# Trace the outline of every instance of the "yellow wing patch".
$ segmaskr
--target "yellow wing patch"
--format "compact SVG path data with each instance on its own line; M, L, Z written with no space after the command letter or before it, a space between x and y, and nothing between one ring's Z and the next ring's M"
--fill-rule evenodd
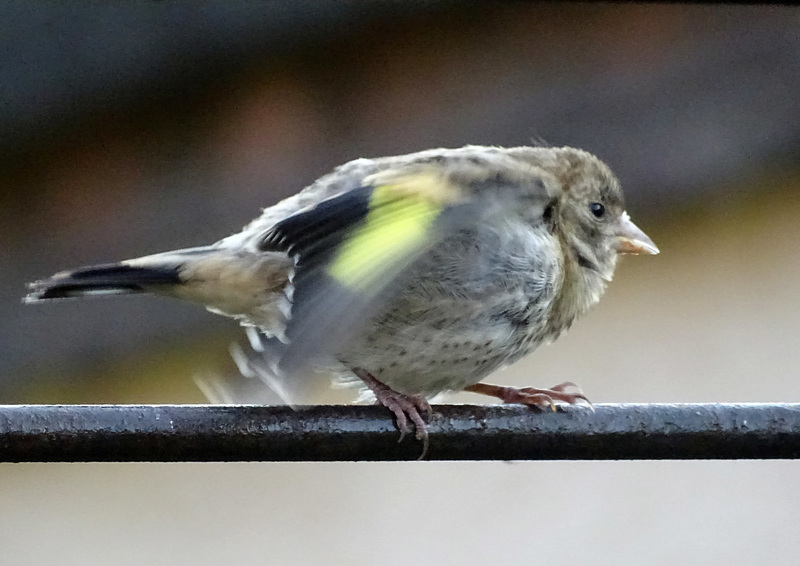
M440 172L430 170L414 173L382 172L367 179L377 186L370 197L369 210L363 224L344 242L328 268L328 273L341 284L351 289L364 290L383 286L413 259L416 251L422 249L431 236L430 232L432 225L439 215L447 206L461 199L461 191L445 179Z

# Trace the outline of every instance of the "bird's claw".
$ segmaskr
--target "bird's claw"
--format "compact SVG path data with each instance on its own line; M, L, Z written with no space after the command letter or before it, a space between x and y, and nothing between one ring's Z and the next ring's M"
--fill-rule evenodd
M531 406L548 407L556 411L556 401L572 404L583 402L594 412L594 406L574 382L565 382L546 389L541 389L530 387L518 388L479 383L465 388L465 390L497 397L505 403L516 403ZM575 389L570 393L569 389Z
M364 370L355 370L354 372L370 389L375 394L377 402L390 410L395 415L396 425L400 433L398 443L402 441L411 430L409 419L416 429L415 438L423 442L423 450L418 459L423 459L429 448L429 437L425 420L422 413L429 418L432 414L432 408L426 398L420 395L409 395L398 392L381 382Z
M514 401L529 405L533 404L541 406L548 405L555 411L556 410L555 401L561 401L570 404L575 404L583 402L594 412L594 408L591 402L582 391L579 386L572 382L565 382L554 386L549 389L538 389L531 387L520 388L518 391L524 398L519 401ZM544 402L536 402L541 398ZM574 388L573 392L566 391Z
M400 438L397 442L401 442L410 431L408 423L409 420L413 423L416 430L415 436L419 441L427 438L426 424L421 413L424 413L426 417L430 417L431 411L431 407L425 398L417 395L411 396L393 392L395 395L385 393L378 397L378 402L393 412L396 418L397 426L401 433Z

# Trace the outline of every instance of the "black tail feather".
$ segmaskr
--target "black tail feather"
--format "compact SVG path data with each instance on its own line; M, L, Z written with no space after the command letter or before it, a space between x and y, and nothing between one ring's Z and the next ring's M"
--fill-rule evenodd
M69 298L92 295L141 293L151 291L153 286L172 285L181 283L177 266L140 267L123 264L102 264L104 265L91 266L57 274L52 277L29 284L29 292L24 301L30 303L53 299Z

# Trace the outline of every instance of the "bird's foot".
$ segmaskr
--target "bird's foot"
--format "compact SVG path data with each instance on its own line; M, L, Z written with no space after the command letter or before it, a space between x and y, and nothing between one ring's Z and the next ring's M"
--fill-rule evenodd
M376 396L377 402L390 410L395 415L397 428L400 432L399 443L403 440L410 431L409 419L416 429L415 437L423 442L423 451L418 459L423 459L428 450L429 440L426 422L423 418L421 412L429 418L433 410L425 397L418 395L408 395L396 391L380 381L363 369L355 369L354 372Z
M480 383L465 387L466 391L497 397L506 403L517 403L531 406L548 407L555 411L557 401L573 404L584 402L593 410L592 404L577 385L571 382L565 382L548 389L539 389L531 387L519 388ZM568 389L572 389L571 393Z

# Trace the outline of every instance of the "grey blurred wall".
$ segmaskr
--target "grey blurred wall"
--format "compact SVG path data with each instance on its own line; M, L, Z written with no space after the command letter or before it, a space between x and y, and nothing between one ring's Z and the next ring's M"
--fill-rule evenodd
M101 300L32 307L19 304L25 282L63 268L207 242L233 232L264 207L347 159L468 143L521 145L533 138L588 148L610 162L625 186L630 212L662 248L661 256L625 258L604 301L558 342L490 379L507 384L546 386L569 379L580 383L594 402L800 401L800 223L800 102L800 11L788 7L536 3L212 2L0 3L0 310L0 402L202 402L191 377L231 372L226 346L242 336L235 324L185 305L157 299ZM0 465L0 564L93 565L262 563L271 564L610 564L797 565L800 486L795 462L608 462L178 465ZM462 394L451 401L478 402L479 396Z
M508 3L353 3L328 1L252 3L133 2L120 5L7 3L0 7L0 35L6 48L0 54L0 237L0 389L8 400L21 399L37 383L55 378L70 383L157 348L177 351L202 341L223 344L239 335L234 324L186 306L140 298L25 307L18 303L26 282L64 268L210 242L237 230L264 206L294 192L334 166L349 159L466 143L518 145L534 139L584 147L600 155L619 173L636 217L666 222L698 198L729 200L731 183L743 191L757 191L762 170L796 165L800 135L800 38L796 10L786 8ZM172 369L185 375L194 370L180 363Z

